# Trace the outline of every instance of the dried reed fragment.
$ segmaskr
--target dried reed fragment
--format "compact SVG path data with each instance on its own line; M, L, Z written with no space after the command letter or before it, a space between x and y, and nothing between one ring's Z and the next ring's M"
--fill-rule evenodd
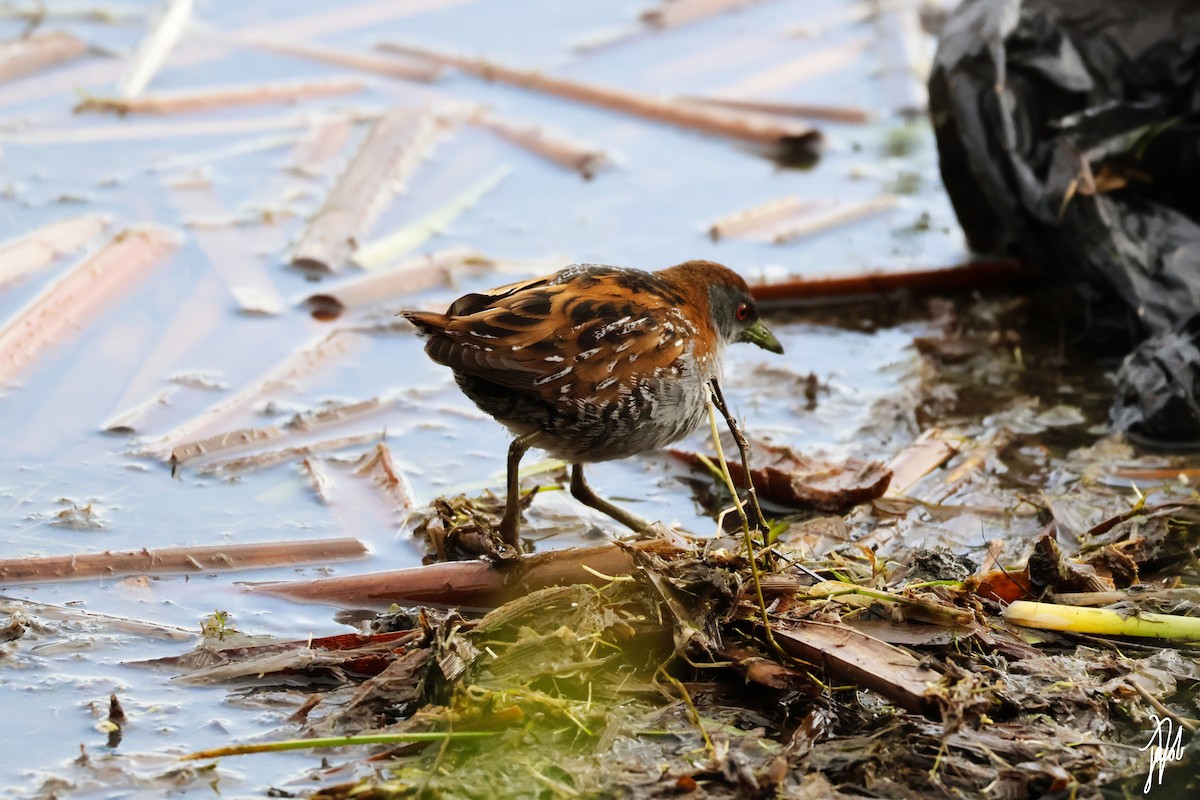
M102 215L90 214L49 223L22 236L0 243L0 288L31 272L47 267L62 257L78 250L92 240L108 226L108 219Z
M7 597L0 597L0 612L11 616L17 612L41 619L53 619L84 623L91 628L171 641L187 641L196 639L200 636L196 631L165 624L137 619L100 613L67 606L52 605Z
M773 231L771 235L773 243L779 244L830 230L836 227L858 221L869 216L889 210L896 206L897 200L893 195L885 194L865 201L850 203L843 203L805 216L791 223L784 223Z
M612 579L603 577L629 574L635 567L635 558L621 546L608 544L589 548L570 548L542 553L524 558L520 574L482 561L444 562L427 566L335 578L260 584L248 588L253 591L284 597L299 602L330 604L356 608L386 608L393 603L408 604L433 604L471 608L494 608L509 600L547 586L608 583ZM659 540L632 543L631 548L666 556L679 554L678 548Z
M412 489L407 479L396 467L387 443L380 442L369 452L359 459L354 474L359 477L368 479L378 486L396 512L408 511L414 506Z
M368 229L383 206L433 144L440 127L428 114L408 108L397 108L375 122L371 130L319 209L309 221L292 253L292 264L302 269L321 272L337 272L345 266L358 246L360 236Z
M315 317L326 320L335 318L349 308L382 303L403 295L419 292L447 282L453 269L465 264L485 264L489 263L476 249L466 246L459 246L405 260L388 269L338 282L325 287L321 292L309 296L300 303L310 309Z
M0 585L107 578L138 574L154 575L242 570L360 558L367 554L367 549L357 538L334 539L188 547L174 547L149 550L79 554L43 557L26 557L0 560Z
M819 105L757 100L732 99L716 97L686 96L679 99L688 102L759 113L859 124L869 123L873 118L872 112L866 109L850 106Z
M81 4L76 5L58 4L51 6L39 1L29 3L23 6L13 2L6 2L0 9L0 19L20 20L28 24L40 25L50 20L67 20L105 24L115 24L141 20L143 15L140 10L127 6L117 7L110 4L105 6Z
M509 165L501 165L472 183L449 200L386 236L364 244L355 253L352 258L353 262L364 269L371 270L381 267L423 245L429 238L446 230L459 217L477 204L511 172Z
M577 40L572 45L572 49L578 52L591 52L621 44L645 35L651 30L660 31L671 29L760 2L760 0L664 0L657 5L643 10L638 16L638 24L626 24L595 32Z
M224 136L304 129L311 125L311 115L292 113L286 115L225 119L143 122L138 125L113 124L16 132L5 135L5 141L20 144L85 144L114 141L138 141L152 139L169 139L179 137Z
M555 77L531 70L521 70L484 59L460 56L416 46L385 43L381 47L390 51L425 58L483 78L553 95L648 119L772 148L780 156L795 159L815 157L821 138L819 131L807 126L783 122L773 118L722 109L709 108Z
M104 248L81 261L53 283L0 327L0 384L10 383L20 371L38 358L42 351L69 332L79 330L87 317L130 286L139 275L164 260L177 244L177 236L163 228L149 227L121 232Z
M301 462L301 468L309 477L315 494L320 502L324 505L330 505L330 497L333 481L327 470L325 469L323 460L311 457L305 457Z
M589 54L622 44L646 34L647 28L643 25L626 23L589 32L573 39L570 43L570 49L577 53Z
M766 68L713 89L716 94L731 97L754 97L772 94L838 71L859 61L872 43L870 37L862 37L818 50L804 53L792 59L784 61L774 61Z
M87 45L77 37L62 31L48 31L21 38L0 42L0 82L8 81L18 77L42 71L79 57L87 52Z
M922 433L914 442L899 453L889 462L888 467L892 472L892 480L885 494L888 497L902 496L923 477L942 466L956 454L958 447L945 439L943 431L938 428L931 428Z
M367 415L391 407L393 401L382 397L374 397L365 401L338 405L297 415L282 425L275 425L224 432L203 439L190 441L175 447L171 455L171 463L176 466L187 466L201 460L208 460L215 456L249 448L268 442L313 431ZM208 466L205 472L210 473L221 472L223 467L228 461ZM280 462L269 460L270 454L257 454L263 457L264 465ZM371 433L364 441L372 441L378 436ZM303 450L303 454L308 454L311 450Z
M163 406L169 405L170 398L176 392L176 387L167 387L134 406L116 414L101 425L101 429L109 433L122 434L133 434L138 432L142 420L153 411Z
M249 448L278 439L286 434L279 426L269 426L264 428L247 428L221 433L202 439L188 442L175 447L172 452L171 462L178 466L185 466L199 459Z
M284 304L262 261L254 255L243 233L234 226L215 226L211 227L191 227L190 235L203 252L213 269L227 285L240 311L247 314L273 315L281 311ZM228 212L215 192L211 186L193 189L173 189L168 192L174 205L185 218L217 217Z
M751 287L751 293L758 301L800 302L879 295L900 291L942 293L1019 287L1028 281L1028 271L1017 261L978 261L936 269L868 273L842 277L832 277L781 282Z
M714 241L727 237L741 235L758 231L779 221L819 206L819 201L805 200L795 195L788 195L747 209L732 213L713 222L709 228L709 234Z
M339 115L320 118L312 122L307 131L289 154L286 162L288 171L307 177L320 177L328 164L341 152L349 138L354 126L352 120L344 115Z
M638 18L645 24L660 29L673 28L757 3L762 0L669 0L642 12Z
M548 131L540 126L517 123L482 110L478 110L466 118L469 122L484 128L517 145L556 164L578 172L586 179L591 179L598 168L610 160L605 152L586 142L579 142Z
M202 467L198 470L204 475L229 475L269 468L276 465L322 452L329 452L371 443L379 440L383 436L382 432L351 435L278 449L215 462Z
M335 329L288 356L260 378L233 395L217 403L158 439L148 443L138 454L168 459L176 448L193 439L218 423L246 410L254 403L274 393L290 387L294 382L311 374L327 363L343 356L366 341L365 336L349 329Z
M294 103L303 100L357 93L366 87L363 80L356 77L336 77L316 80L286 81L248 85L214 87L209 89L162 92L130 98L87 97L76 107L76 111L112 112L122 115L134 113L159 114L177 114L245 106L278 103Z
M257 48L285 55L297 57L350 69L382 75L387 77L421 81L430 81L438 77L443 69L425 62L405 61L394 58L375 56L294 41L287 41L275 38L242 35L235 37L236 41Z
M321 3L314 6L318 10L305 14L299 9L286 15L274 15L267 21L242 30L243 35L270 36L287 41L307 41L363 29L377 29L389 23L434 11L441 11L459 6L473 4L479 0L366 0L365 2L343 3Z
M314 411L298 413L283 426L288 430L294 432L309 432L328 426L359 418L365 415L392 407L395 403L395 397L375 396L366 400L349 403L340 403L322 407Z

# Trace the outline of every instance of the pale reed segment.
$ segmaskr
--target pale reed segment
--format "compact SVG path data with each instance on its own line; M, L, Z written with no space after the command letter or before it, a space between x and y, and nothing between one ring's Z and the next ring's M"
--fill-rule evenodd
M358 477L368 480L378 487L394 511L398 513L410 510L415 504L413 499L414 493L406 477L396 466L387 443L379 442L375 448L362 456L356 464L354 474Z
M322 505L329 506L331 502L331 495L334 484L333 480L325 466L324 460L316 457L305 456L300 463L301 469L309 478L311 486L315 495Z
M752 112L856 124L864 124L870 122L874 117L873 113L866 109L849 106L817 105L763 100L750 100L695 96L683 96L681 100L688 102Z
M810 127L758 115L700 106L546 75L537 71L517 69L484 59L460 56L416 46L384 42L380 47L390 51L425 58L483 78L553 95L664 123L756 144L800 152L815 149L821 138L818 131Z
M256 569L362 558L370 552L363 543L353 538L186 547L173 547L148 550L75 554L62 556L26 557L0 560L0 585L7 585L109 578L137 575L191 574Z
M101 424L101 429L109 433L124 434L136 434L142 427L142 422L155 411L170 404L170 400L179 387L167 387L133 406L116 414Z
M83 623L88 629L129 634L172 641L186 641L199 639L199 631L144 620L100 613L67 606L59 606L8 597L0 597L0 613L11 616L18 612L28 617L41 620L52 619Z
M713 240L760 231L782 220L822 205L820 201L806 200L794 195L789 195L732 213L713 222L709 228L709 235Z
M841 70L861 60L872 43L871 37L862 37L854 40L803 54L785 61L777 61L765 68L713 89L710 93L720 96L737 97L766 96Z
M408 108L397 108L377 120L316 213L311 218L292 252L291 261L295 267L320 272L338 272L349 262L361 239L385 204L402 186L421 159L432 147L442 127L426 112Z
M150 26L128 63L118 85L120 97L130 100L140 95L161 67L179 39L191 16L194 0L172 0L163 13L152 21Z
M146 120L136 125L106 124L83 127L58 128L16 132L3 135L3 143L48 145L67 144L86 144L100 142L224 136L299 130L308 128L312 124L313 114L300 112L289 112L264 116L233 119L176 120L172 119Z
M370 55L294 41L286 41L262 36L238 35L234 40L242 44L267 51L393 78L427 82L438 77L444 69L426 62L402 61L391 57Z
M175 449L190 441L203 438L203 432L212 428L218 423L246 410L257 401L273 393L290 387L296 381L311 374L329 362L343 357L354 348L365 345L368 339L364 334L345 329L335 329L311 342L304 347L289 355L268 372L233 395L219 402L157 439L148 441L138 454L160 458L164 460L170 459Z
M174 447L171 456L172 464L178 467L188 466L198 461L209 460L217 456L252 448L265 443L324 428L380 411L393 405L390 398L376 397L355 403L345 404L297 415L286 423L255 428L245 428L223 432L201 439L189 441Z
M856 4L834 8L824 13L806 17L804 21L787 29L784 35L804 39L814 39L834 32L840 28L863 24L883 11L908 0L876 0L876 2Z
M325 3L317 13L283 19L277 14L262 23L242 29L237 33L252 36L266 36L287 41L302 41L317 38L326 38L387 22L455 6L475 3L479 0L376 0L359 4ZM61 95L76 95L80 87L100 87L119 80L126 65L115 59L107 59L69 66L45 75L37 81L21 81L0 89L0 107ZM207 41L194 41L200 37L191 38L171 54L172 68L192 66L227 57L231 51L231 43L214 41L210 36Z
M659 29L671 28L708 18L713 16L760 3L763 0L673 0L648 9L639 14L639 19L644 23Z
M87 44L80 39L68 33L60 31L52 31L0 42L0 83L23 76L42 71L82 56L87 52Z
M27 274L49 266L62 257L77 251L104 231L109 222L104 215L90 214L49 223L28 233L0 244L0 288Z
M309 296L299 303L323 318L333 318L348 308L377 304L446 283L452 269L467 264L488 264L488 260L475 247L457 246L405 260L388 269L351 278L328 285L320 292Z
M48 347L71 333L77 332L88 322L87 318L132 286L139 276L165 260L177 245L180 237L164 228L149 227L121 232L98 252L84 259L51 284L39 295L0 326L0 384L11 383L20 372L39 358Z
M352 257L353 263L365 270L376 270L415 250L425 244L431 237L448 229L458 218L477 205L511 173L512 168L506 164L501 164L456 193L449 199L390 233L361 245Z
M283 310L284 302L261 259L253 254L248 238L240 227L231 225L203 227L193 226L189 232L190 237L200 248L212 269L226 284L239 311L248 314L273 315ZM207 218L216 219L229 213L211 185L192 188L168 188L168 195L171 202L185 219Z
M0 19L7 21L19 20L27 24L44 25L50 22L66 22L70 21L109 25L137 23L144 20L144 11L131 5L108 6L77 4L50 5L43 3L32 3L22 6L11 3L0 4Z
M947 463L958 451L957 445L945 438L946 434L939 428L931 428L922 433L915 441L891 459L887 467L893 473L885 497L896 497L903 496L922 478Z
M549 131L539 125L519 123L482 110L477 110L464 117L468 122L488 130L522 148L563 167L578 172L586 179L591 179L598 168L609 161L608 155L601 149L589 143L574 140Z
M279 464L310 456L317 453L335 451L376 442L386 435L386 431L381 430L374 432L350 435L232 458L207 464L199 468L200 474L226 476L269 468Z
M110 112L120 114L153 114L166 115L238 107L279 103L295 103L299 101L357 93L365 89L366 83L359 77L337 77L315 80L287 81L246 85L213 87L209 89L162 92L130 98L87 97L76 107L76 111Z
M247 428L224 432L202 439L188 442L173 449L171 458L172 464L178 467L184 467L199 459L246 449L274 441L285 436L286 432L281 426L269 426L260 428Z
M932 504L944 504L972 479L985 469L987 465L997 463L1017 438L1009 429L1002 428L981 441L972 441L976 446L972 449L961 449L954 454L960 458L955 465L932 474L915 489L910 485L908 496L919 501ZM1010 515L1012 511L1003 512Z
M286 161L287 169L295 174L307 177L321 177L332 160L342 152L354 128L354 120L344 115L335 115L316 119L312 121L307 131L289 154Z
M308 127L284 158L281 169L273 172L268 180L261 182L254 195L242 203L244 208L280 210L280 214L304 216L311 213L312 208L307 201L313 191L325 192L336 173L344 166L350 141L359 123L366 121L353 113L320 113L311 117ZM291 224L285 223L271 210L259 218L261 223L245 228L243 234L250 252L264 255L276 265L282 256L285 260L297 234Z
M839 227L894 208L898 202L895 196L885 194L862 202L841 204L806 216L792 223L786 223L772 231L772 241L777 244L784 243Z
M309 41L362 30L377 30L399 21L425 14L478 3L480 0L367 0L348 3L319 3L312 7L318 10L306 14L298 9L294 12L289 8L287 14L273 14L268 20L241 30L240 34L271 37L288 41Z
M572 51L582 54L591 54L599 51L617 46L646 35L649 29L643 24L626 23L588 32L574 38L569 42L569 46Z

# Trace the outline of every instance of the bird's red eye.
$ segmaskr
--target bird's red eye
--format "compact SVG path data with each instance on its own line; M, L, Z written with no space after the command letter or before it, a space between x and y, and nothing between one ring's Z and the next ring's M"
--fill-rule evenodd
M750 305L743 303L737 306L735 313L736 319L740 322L744 322L750 315Z

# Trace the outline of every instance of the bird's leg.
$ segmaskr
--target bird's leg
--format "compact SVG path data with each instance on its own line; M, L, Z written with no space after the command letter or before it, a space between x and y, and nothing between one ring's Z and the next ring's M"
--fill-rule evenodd
M520 551L519 529L520 525L519 508L519 465L523 456L536 440L539 432L535 432L515 438L509 448L507 462L507 493L505 511L499 530L503 541Z
M765 538L770 528L760 507L752 479L748 461L749 445L747 440L729 411L717 380L713 378L710 382L714 404L725 419L729 429L739 449L743 472L748 489L747 494L753 515L753 521L755 525Z
M572 466L571 481L571 494L578 500L588 506L600 511L616 520L632 530L643 533L649 533L651 525L648 521L599 497L585 480L583 473L583 465L577 463Z

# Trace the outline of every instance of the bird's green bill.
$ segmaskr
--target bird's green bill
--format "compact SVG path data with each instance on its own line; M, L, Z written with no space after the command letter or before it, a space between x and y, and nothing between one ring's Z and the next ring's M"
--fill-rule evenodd
M752 325L743 330L738 340L752 343L768 351L781 354L785 351L773 333L759 320Z

